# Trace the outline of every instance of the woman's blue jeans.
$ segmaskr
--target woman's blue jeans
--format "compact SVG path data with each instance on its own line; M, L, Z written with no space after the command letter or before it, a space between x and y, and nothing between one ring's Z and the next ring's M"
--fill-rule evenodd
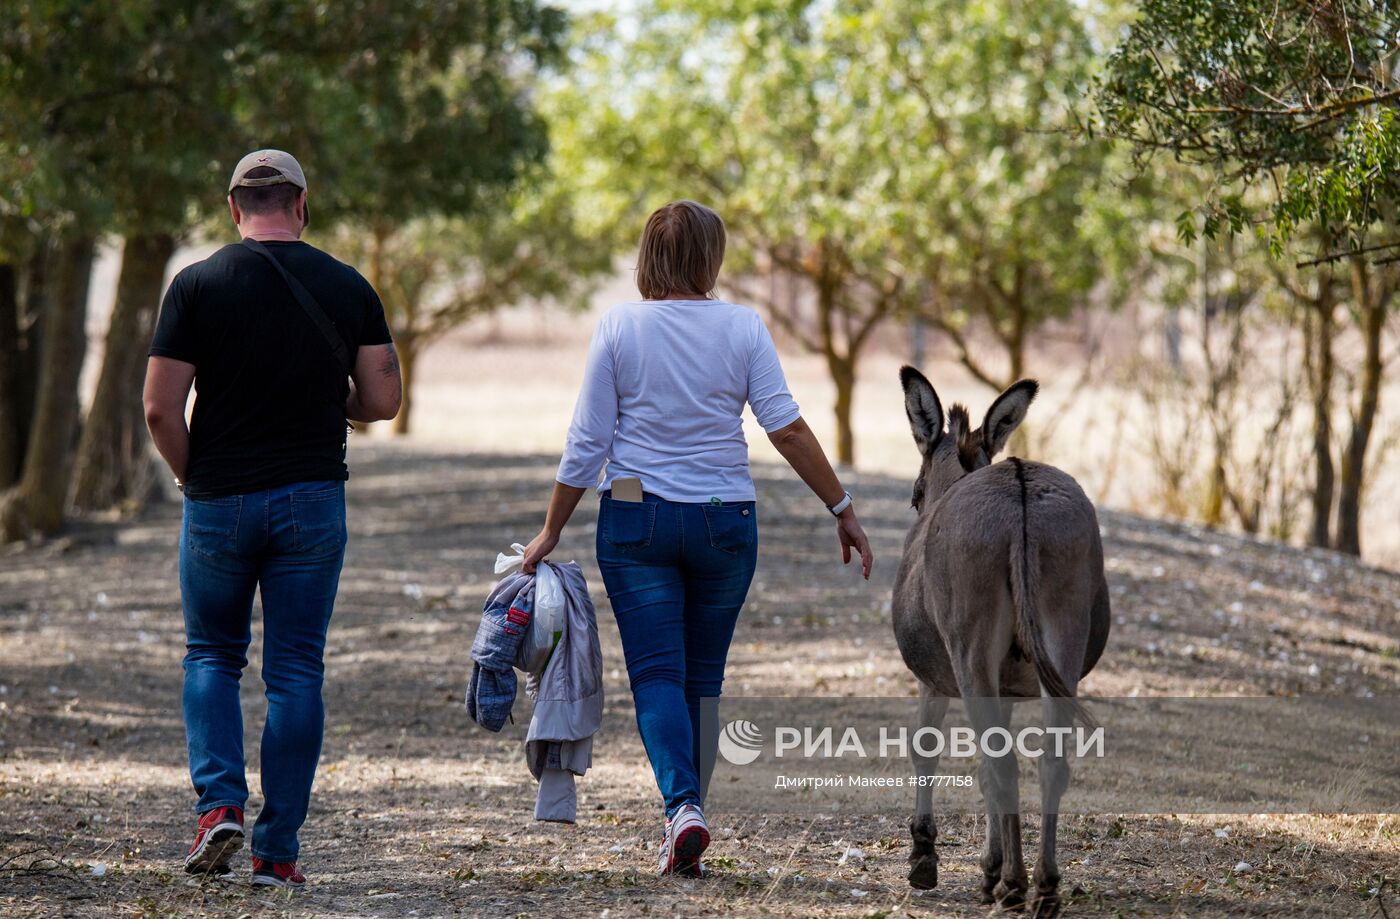
M619 627L639 728L668 816L685 803L702 805L709 771L702 766L713 761L717 736L708 731L703 750L699 703L720 696L729 644L756 568L758 541L755 502L697 504L671 502L649 494L639 503L614 501L606 491L601 499L596 549L602 576Z
M197 814L223 806L244 807L247 797L239 684L250 640L253 595L260 586L264 619L263 679L269 706L261 744L263 805L252 834L253 855L277 863L297 860L299 830L305 819L322 740L324 713L322 697L323 653L346 545L344 482L304 482L244 495L185 501L180 548L180 579L187 637L183 705L192 782L198 795Z

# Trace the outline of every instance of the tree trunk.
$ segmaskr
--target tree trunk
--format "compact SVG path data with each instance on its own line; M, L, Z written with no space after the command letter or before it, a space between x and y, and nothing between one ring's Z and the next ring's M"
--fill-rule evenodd
M396 349L399 359L402 387L402 394L400 410L393 420L391 430L394 435L406 435L410 433L414 375L417 353L417 344L413 337L405 335L396 340Z
M854 467L854 437L852 423L853 399L855 384L855 356L842 357L833 351L827 354L828 367L836 390L834 413L836 425L836 455L838 466Z
M1349 439L1343 453L1338 508L1336 549L1354 555L1361 555L1360 526L1361 499L1363 494L1365 458L1379 405L1380 390L1383 379L1382 340L1390 291L1385 277L1373 277L1364 259L1354 258L1351 265L1353 289L1360 312L1365 345L1359 406L1353 417Z
M51 291L50 278L52 273L55 248L48 239L36 240L33 253L27 261L22 274L21 297L18 305L20 348L14 371L17 380L16 401L20 439L16 446L20 467L16 472L16 482L21 472L34 420L41 364L40 360L45 322L50 310Z
M95 247L93 238L85 237L62 241L56 249L56 286L45 317L39 380L31 432L20 482L0 499L0 543L22 539L33 533L50 534L62 525L78 410L78 385L86 346L85 325L88 291Z
M847 335L845 355L839 352L836 328L839 309L837 285L827 253L827 245L824 240L820 248L822 255L821 267L816 278L818 322L821 352L826 360L829 372L836 390L834 409L837 442L836 449L838 465L848 467L854 466L854 439L851 421L855 382L856 346Z
M149 485L149 451L141 398L146 365L146 352L153 332L167 265L175 249L175 238L167 233L131 236L126 241L101 372L79 444L73 482L73 506L80 511L105 509L139 496L144 486Z
M22 455L22 432L19 402L20 394L20 366L18 291L18 271L12 263L0 263L0 489L8 488L19 478Z
M1230 446L1225 430L1228 422L1224 417L1223 398L1224 376L1217 364L1213 341L1213 313L1210 302L1207 283L1202 283L1201 343L1207 380L1205 407L1211 428L1212 449L1207 493L1202 510L1202 522L1207 527L1218 528L1224 523L1225 495L1227 488L1226 462Z
M1331 517L1335 480L1335 473L1331 451L1331 398L1334 369L1333 346L1334 307L1330 283L1320 278L1318 296L1314 305L1316 309L1316 330L1310 350L1313 366L1309 375L1313 398L1313 439L1314 481L1310 545L1324 549L1331 545Z
M1022 285L1018 282L1012 306L1012 322L1010 332L1006 339L1009 362L1009 376L1008 387L1023 378L1025 365L1025 347L1029 312L1022 296Z

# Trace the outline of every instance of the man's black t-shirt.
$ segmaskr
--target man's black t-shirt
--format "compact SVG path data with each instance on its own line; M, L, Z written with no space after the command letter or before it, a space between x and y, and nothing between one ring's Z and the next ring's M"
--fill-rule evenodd
M236 243L177 273L164 299L149 355L179 360L195 365L195 397L185 491L194 498L248 493L304 481L343 481L349 477L345 462L347 380L328 343L292 295L284 279L258 253ZM391 341L381 302L371 285L357 271L304 242L264 242L274 257L310 291L346 342L353 359L360 345L380 345Z

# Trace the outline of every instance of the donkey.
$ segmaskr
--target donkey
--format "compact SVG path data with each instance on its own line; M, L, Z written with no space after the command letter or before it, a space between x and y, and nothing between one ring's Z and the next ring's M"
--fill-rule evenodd
M976 734L1009 724L1013 699L1043 696L1047 726L1070 727L1074 719L1093 723L1074 695L1079 681L1097 662L1107 641L1111 615L1095 508L1072 477L1057 468L1014 458L991 464L1023 419L1039 388L1034 380L1020 380L998 396L975 431L964 406L952 405L946 419L936 391L919 371L907 365L900 370L907 414L923 462L911 501L918 516L907 536L893 592L893 627L904 662L920 682L920 718L923 726L940 730L951 697L962 696ZM982 758L978 780L987 808L987 836L982 862L984 902L1015 910L1026 906L1027 877L1021 851L1017 764L1013 755ZM1047 743L1039 767L1043 820L1031 907L1035 916L1055 916L1060 910L1055 845L1059 801L1069 783L1069 764ZM911 827L910 886L929 890L937 885L936 829L932 813L932 784L919 784ZM912 756L917 774L933 776L938 758Z

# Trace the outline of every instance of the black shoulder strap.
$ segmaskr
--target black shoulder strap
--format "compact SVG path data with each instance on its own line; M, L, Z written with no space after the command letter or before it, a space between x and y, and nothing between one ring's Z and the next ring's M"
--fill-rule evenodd
M262 243L250 237L245 237L242 242L246 247L260 255L275 268L284 280L298 303L326 341L343 372L348 375L351 371L351 358L344 340L314 297L303 284L287 271Z

